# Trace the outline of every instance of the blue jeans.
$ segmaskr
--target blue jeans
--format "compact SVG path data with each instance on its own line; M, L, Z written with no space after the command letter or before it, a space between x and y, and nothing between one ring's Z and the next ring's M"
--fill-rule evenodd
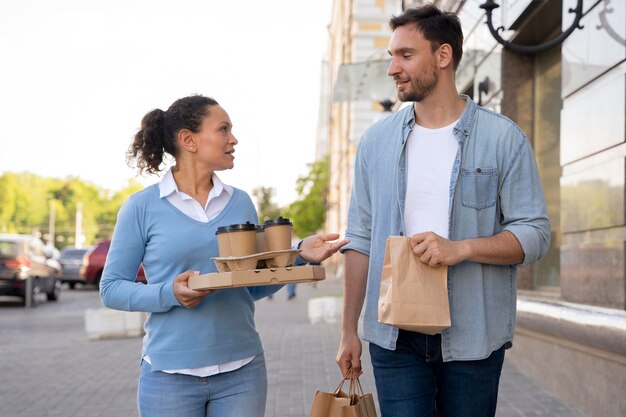
M484 360L443 362L441 355L441 335L433 336L400 330L395 351L384 349L370 342L369 348L373 367L378 398L382 417L495 417L499 380L504 358L504 346L494 352Z
M200 377L178 374L169 374L162 372L152 372L149 363L142 361L138 389L138 405L140 417L242 417L263 417L265 412L267 389L267 376L264 355L260 354L248 364L236 370L207 377Z

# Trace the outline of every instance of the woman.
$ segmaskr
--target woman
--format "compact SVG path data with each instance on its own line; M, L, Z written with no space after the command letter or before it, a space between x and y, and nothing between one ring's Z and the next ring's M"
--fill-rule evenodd
M139 416L217 416L264 416L267 380L262 344L254 324L254 301L276 292L281 286L271 286L225 289L217 291L192 290L187 286L190 275L217 271L210 257L219 255L215 233L218 226L258 221L253 203L245 192L222 183L214 172L233 168L234 148L237 143L228 114L213 99L197 95L176 100L166 112L158 109L146 114L129 150L129 163L134 161L139 171L153 174L159 172L166 152L174 158L175 164L159 182L131 196L120 210L100 286L100 294L104 305L113 309L150 312L146 323L138 390ZM301 262L320 262L335 252L348 241L331 242L338 234L310 236L301 242ZM141 263L149 280L147 285L133 282Z

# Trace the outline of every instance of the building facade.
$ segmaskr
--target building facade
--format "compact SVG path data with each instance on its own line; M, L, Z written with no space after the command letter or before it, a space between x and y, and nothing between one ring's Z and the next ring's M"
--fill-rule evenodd
M347 213L354 158L359 138L367 127L383 114L383 107L381 103L393 93L393 84L385 75L386 65L379 65L387 58L387 47L391 33L388 27L388 17L401 11L401 0L334 0L329 33L328 58L324 72L326 76L322 82L322 91L326 91L327 120L320 120L320 126L327 125L327 143L324 137L318 137L318 149L323 148L328 150L330 173L330 181L327 202L326 230L343 232L346 228ZM331 259L337 263L329 265L332 268L341 266L341 258L337 256ZM384 86L382 93L377 90L380 85Z
M507 353L518 368L567 403L591 416L621 416L626 415L626 265L626 5L623 0L501 0L493 13L494 26L504 26L502 37L515 44L540 45L557 37L571 25L575 14L568 12L582 3L581 27L554 47L531 53L514 52L496 42L485 23L484 0L438 0L435 4L460 16L465 37L463 59L457 71L457 88L482 105L508 116L524 130L535 152L545 192L552 229L552 243L546 258L519 272L518 324L513 348ZM384 117L381 94L368 100L361 90L369 83L362 77L340 78L352 65L372 62L373 67L386 58L389 36L388 19L403 9L425 3L421 1L336 0L330 31L327 86L328 96L328 149L331 179L327 217L327 230L345 230L354 155L361 133L377 118Z

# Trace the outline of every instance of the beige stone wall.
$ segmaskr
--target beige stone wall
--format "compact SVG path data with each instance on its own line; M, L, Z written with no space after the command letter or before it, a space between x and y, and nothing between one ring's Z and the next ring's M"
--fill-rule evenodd
M329 30L328 64L330 77L328 81L331 86L335 86L340 65L384 58L387 54L386 49L389 39L388 19L399 10L400 0L335 0ZM331 102L329 116L329 156L330 182L325 230L344 234L346 228L349 199L353 174L353 164L357 145L362 133L380 115L380 106L370 101ZM336 269L342 260L340 256L334 256L326 265L332 270Z
M538 385L554 394L568 405L581 411L591 417L609 417L626 415L626 397L623 392L626 385L626 355L614 353L562 338L554 337L541 332L536 332L518 325L513 348L507 352L507 356L515 366Z

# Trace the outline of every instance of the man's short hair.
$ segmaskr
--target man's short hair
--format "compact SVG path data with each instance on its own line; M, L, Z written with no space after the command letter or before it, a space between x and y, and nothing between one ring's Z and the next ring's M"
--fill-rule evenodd
M407 9L401 14L390 19L389 25L392 30L408 24L414 24L417 30L423 35L426 40L430 41L433 53L443 44L447 43L451 46L453 54L453 68L456 70L462 58L463 50L463 35L459 18L456 14L449 12L444 12L432 4Z

